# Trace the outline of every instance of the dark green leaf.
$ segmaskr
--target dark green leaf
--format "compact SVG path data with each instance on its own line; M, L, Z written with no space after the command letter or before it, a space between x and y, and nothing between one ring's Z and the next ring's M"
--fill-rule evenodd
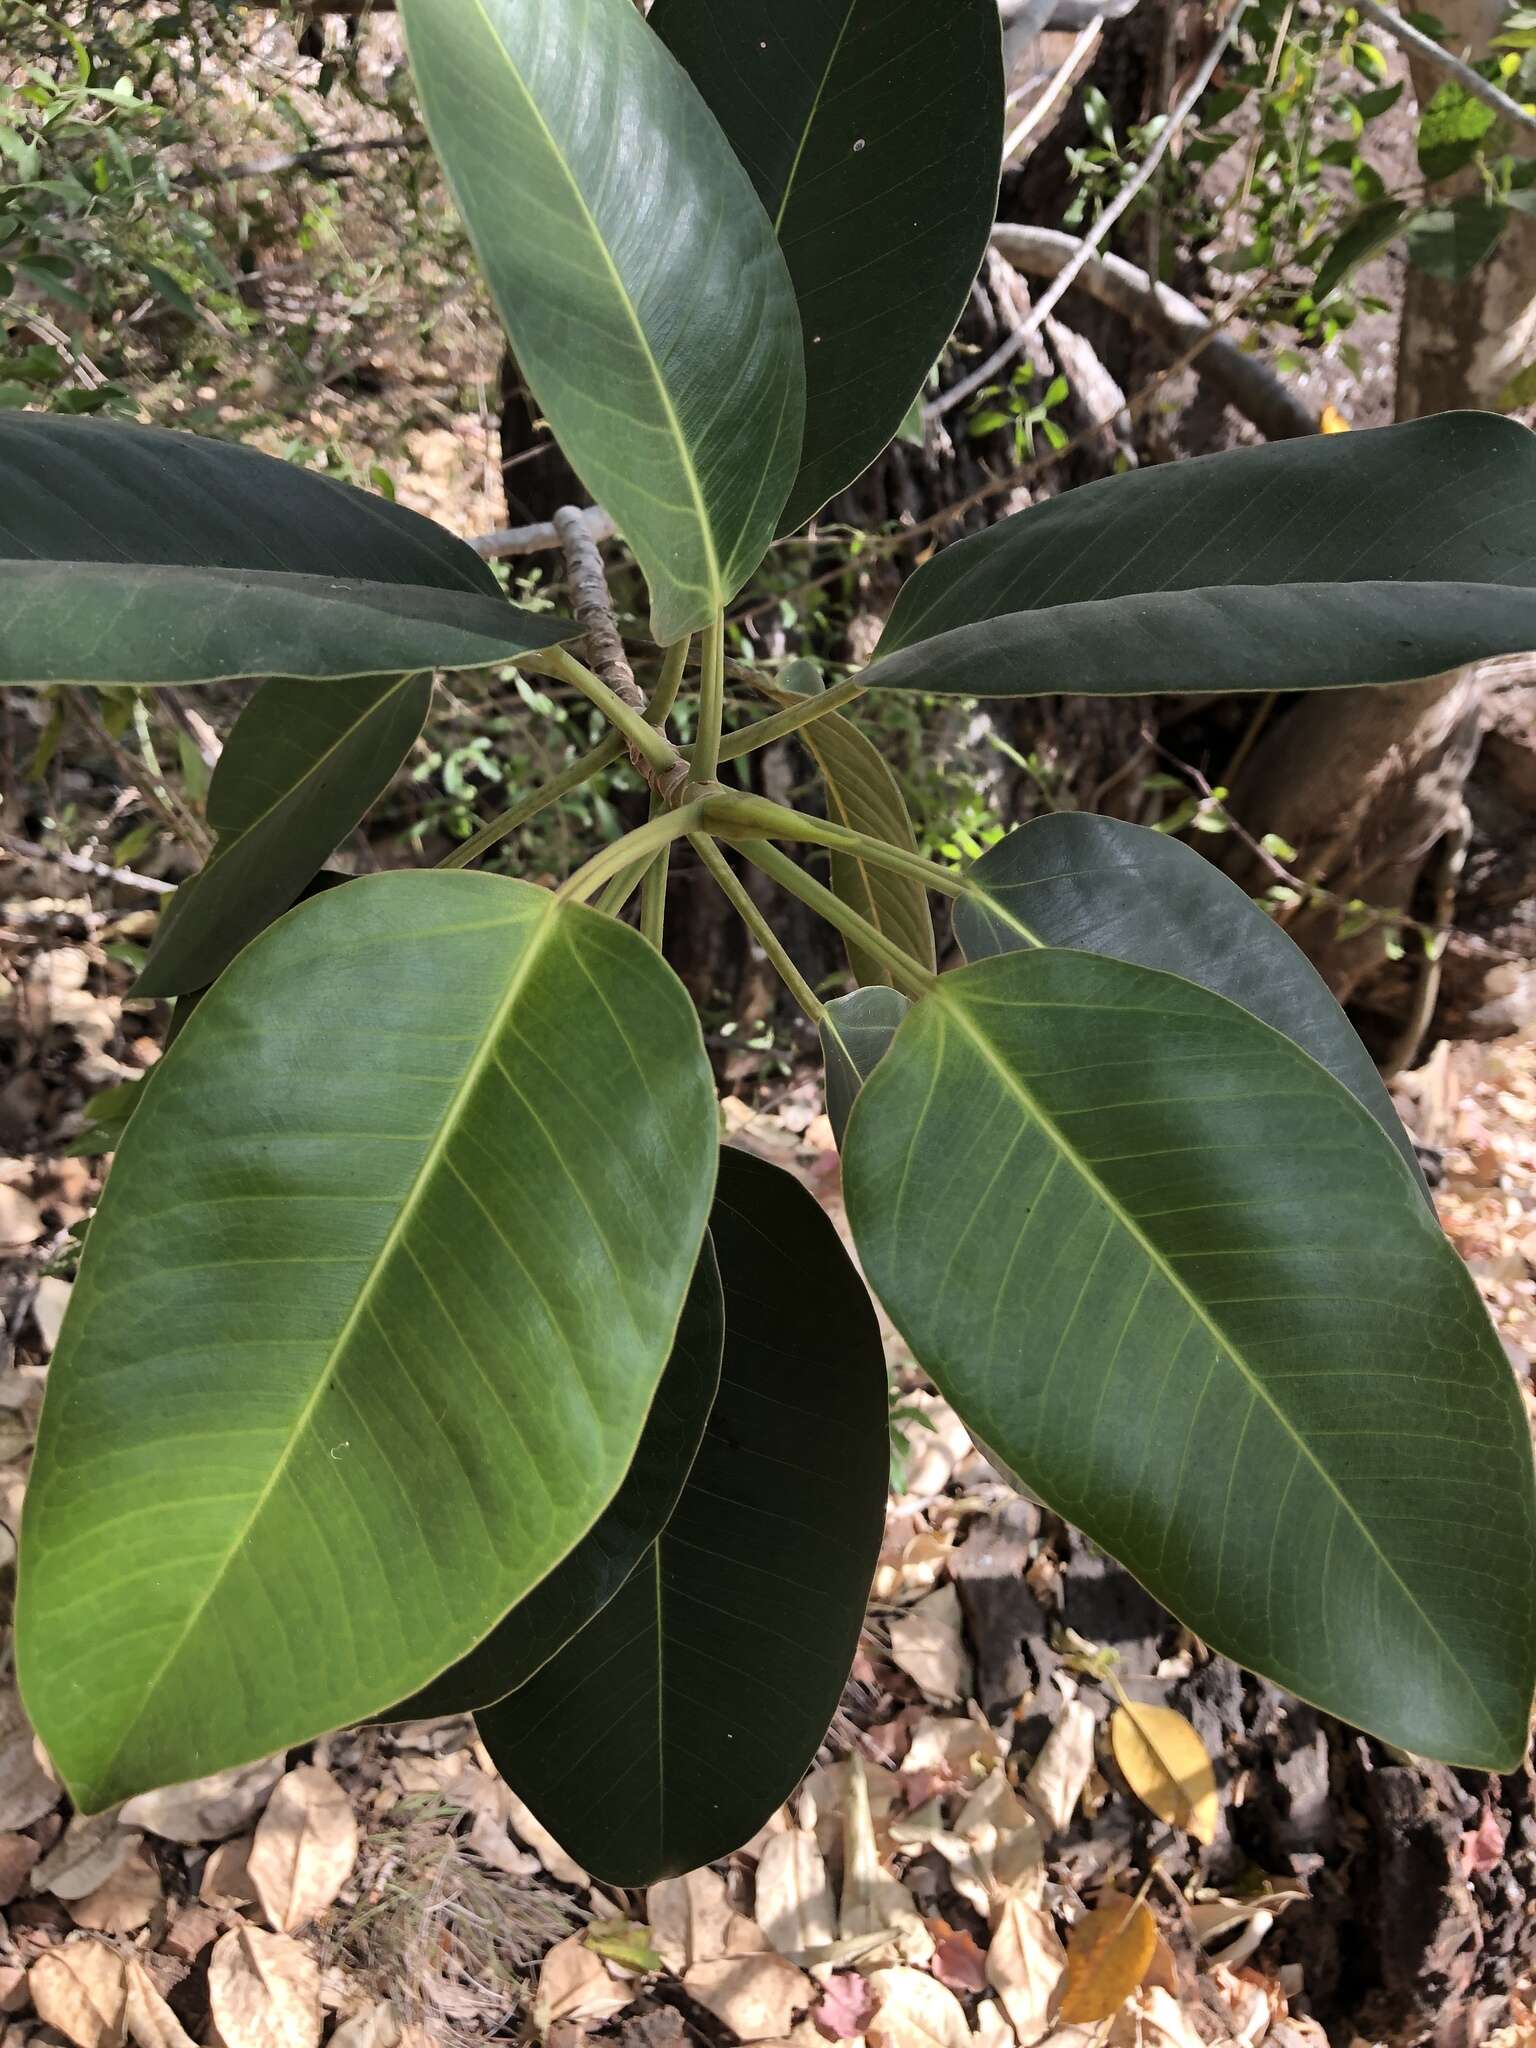
M207 819L219 839L204 869L180 889L163 915L134 993L170 997L208 986L247 942L290 907L332 852L388 786L424 723L431 696L431 677L345 679L322 691L288 681L265 684L244 709L220 757L209 789Z
M1353 106L1365 122L1378 118L1395 106L1405 90L1406 81L1400 80L1395 84L1359 94L1353 101Z
M1132 472L1070 491L943 551L905 583L866 678L869 685L966 695L1137 694L1151 690L1258 691L1411 681L1480 658L1536 648L1536 438L1513 422L1467 412L1371 431L1284 442Z
M1167 835L1110 818L1065 812L1040 818L1010 833L983 856L966 877L975 893L956 902L955 937L970 962L1033 947L1053 947L1100 954L1179 975L1230 999L1300 1044L1365 1106L1386 1131L1423 1190L1414 1149L1374 1064L1327 985L1287 934L1209 860Z
M855 1104L843 1161L849 1216L869 1279L914 1352L977 1435L1212 1646L1320 1706L1412 1751L1479 1768L1512 1769L1525 1749L1536 1655L1536 1519L1529 1426L1509 1366L1473 1283L1376 1119L1304 1051L1232 1002L1169 974L1083 953L1049 950L999 956L947 975L910 1015Z
M1450 176L1473 160L1499 119L1496 111L1451 78L1441 84L1421 114L1417 136L1417 153L1420 168L1427 180L1436 181Z
M1407 260L1423 272L1445 282L1458 282L1466 277L1491 254L1502 235L1509 216L1506 206L1475 198L1463 198L1444 206L1412 214L1405 226Z
M429 520L365 492L244 448L160 429L34 413L0 412L0 683L190 683L256 676L335 678L490 665L557 643L577 630L570 622L520 611L506 603L493 576L468 547Z
M827 1111L838 1146L842 1146L848 1118L861 1087L887 1049L911 1005L908 999L893 988L875 985L861 988L828 1004L819 1028L825 1071Z
M796 1178L744 1152L725 1151L710 1226L725 1292L726 1336L720 1391L695 1464L668 1526L618 1595L522 1688L477 1718L482 1738L501 1771L572 1857L610 1882L636 1885L702 1865L745 1842L786 1797L825 1733L851 1664L881 1538L887 1472L885 1371L877 1317L826 1213Z
M628 0L401 0L421 107L522 368L571 463L625 534L649 580L654 635L665 644L707 624L755 569L772 539L800 458L804 419L803 354L793 288L766 212L699 93Z
M725 1329L722 1288L712 1244L707 1233L666 1369L632 1463L617 1494L585 1537L469 1654L383 1718L394 1721L455 1715L491 1705L523 1684L615 1596L669 1520L698 1450L719 1386Z
M81 1810L253 1758L382 1711L466 1654L590 1529L626 1473L670 1350L707 1217L716 1156L715 1095L693 1008L652 946L614 921L502 876L422 871L365 877L314 898L250 945L197 1006L126 1129L56 1351L29 1495L18 1621L19 1673L29 1712Z
M948 340L982 260L995 211L1002 139L1004 86L997 1L993 0L763 0L655 0L649 20L692 76L749 173L779 236L801 310L807 371L806 435L801 467L779 525L791 532L861 474L899 432L913 398Z
M1317 274L1312 295L1315 303L1320 304L1356 269L1372 259L1395 238L1408 212L1407 206L1399 201L1385 199L1364 207L1345 223L1334 240Z

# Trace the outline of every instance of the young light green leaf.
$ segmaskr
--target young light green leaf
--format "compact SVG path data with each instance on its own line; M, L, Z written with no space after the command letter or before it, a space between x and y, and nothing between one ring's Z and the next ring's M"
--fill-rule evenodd
M793 288L766 212L703 99L630 0L402 0L401 10L422 109L523 371L575 470L620 526L651 586L653 634L665 644L707 625L757 566L772 538L798 463L804 426L804 361Z
M699 1867L745 1842L786 1797L825 1733L852 1660L880 1542L886 1482L886 1378L878 1324L867 1294L824 1211L794 1176L740 1151L724 1151L710 1227L725 1293L726 1332L721 1387L697 1459L669 1523L620 1593L525 1685L476 1719L496 1766L573 1857L609 1882L637 1885Z
M0 500L9 508L0 536L0 684L185 684L251 677L338 678L493 665L560 642L577 630L570 622L513 608L473 551L431 521L381 498L245 448L154 428L27 412L0 412Z
M819 1029L825 1072L827 1111L839 1149L843 1143L848 1119L859 1090L889 1046L911 1006L909 999L891 987L872 985L858 989L827 1004Z
M243 709L216 765L207 796L207 821L219 837L202 872L181 887L162 916L134 993L170 997L210 985L240 949L292 905L334 849L386 789L424 724L431 697L430 676L339 680L323 691L289 681L266 683Z
M1446 178L1472 162L1499 121L1498 113L1454 79L1446 79L1436 90L1420 116L1416 143L1419 166L1426 179L1432 182Z
M51 1375L29 1495L17 1629L20 1677L27 1708L80 1809L263 1755L386 1708L467 1652L592 1527L627 1471L671 1347L706 1221L716 1161L714 1091L695 1016L680 984L639 934L527 884L473 873L415 872L366 877L302 904L248 948L200 1002L129 1124L85 1253Z
M1099 954L1174 973L1225 996L1300 1044L1368 1109L1392 1140L1428 1200L1415 1152L1378 1070L1325 982L1286 933L1210 861L1167 835L1111 818L1064 812L1037 819L1006 835L967 872L972 893L956 902L955 937L970 962L1043 945Z
M638 1448L618 1493L577 1547L464 1658L381 1718L393 1721L445 1717L488 1707L522 1685L614 1597L669 1520L697 1453L718 1390L725 1330L725 1311L717 1261L707 1232L669 1358Z
M849 1218L870 1281L920 1361L981 1440L1214 1647L1323 1708L1412 1751L1477 1768L1509 1770L1525 1749L1535 1665L1536 1512L1529 1427L1506 1358L1468 1275L1379 1125L1343 1086L1289 1040L1226 999L1159 970L1079 953L1044 949L989 959L946 976L906 1020L854 1106L843 1163Z
M1408 682L1472 660L1536 647L1536 438L1515 422L1466 412L1375 430L1285 442L1127 473L1063 494L944 550L905 583L865 681L871 686L969 695L1136 694L1151 690L1260 691Z
M756 186L784 250L803 325L807 381L805 451L779 527L792 532L867 468L900 431L918 389L949 338L984 255L996 205L1002 137L1004 88L999 17L991 0L798 0L654 0L650 22L690 73Z

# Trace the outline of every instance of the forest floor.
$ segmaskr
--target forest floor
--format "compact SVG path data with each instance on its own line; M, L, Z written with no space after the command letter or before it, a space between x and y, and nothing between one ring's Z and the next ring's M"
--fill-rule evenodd
M86 1821L72 1818L8 1687L0 1692L0 2012L10 2016L1 2048L182 2048L191 2041L254 2048L373 2048L535 2035L569 2048L588 2036L626 2048L844 2040L874 2047L1103 2048L1419 2041L1532 2048L1536 1819L1529 1773L1491 1781L1398 1757L1208 1656L1120 1570L999 1481L889 1332L906 1447L867 1627L845 1701L813 1773L756 1844L712 1869L629 1896L590 1882L492 1773L467 1721L347 1735ZM9 1565L49 1355L69 1293L72 1237L98 1196L102 1159L77 1155L85 1098L154 1064L164 1012L125 996L152 909L144 897L49 862L16 862L0 905L0 1308L11 1356L0 1371L0 1546ZM1405 1112L1439 1167L1439 1210L1499 1321L1527 1391L1536 1331L1536 1044L1441 1048L1399 1091ZM1206 1844L1160 1823L1128 1789L1105 1740L1118 1691L1187 1715L1215 1762L1220 1801ZM1070 1929L1091 1903L1142 1889L1160 1942L1144 1986L1110 2024L1057 2024ZM724 1103L726 1136L796 1169L839 1217L838 1166L814 1073L739 1087ZM1084 1659L1112 1648L1113 1676L1091 1677Z

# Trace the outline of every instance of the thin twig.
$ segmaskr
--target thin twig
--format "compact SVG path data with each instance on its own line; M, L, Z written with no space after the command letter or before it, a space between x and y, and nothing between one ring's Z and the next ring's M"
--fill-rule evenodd
M1095 15L1077 35L1070 50L1028 112L1005 139L1002 161L1009 163L1056 106L1063 93L1076 83L1081 71L1095 51L1102 32L1103 15Z
M553 522L544 522L520 527L499 529L471 538L469 543L483 559L492 560L552 550L561 547L561 537ZM616 527L611 517L603 508L595 506L583 509L581 515L594 542L600 542L615 537Z
M226 166L196 167L177 176L172 182L181 187L234 182L277 175L300 169L324 172L331 168L333 159L348 155L415 148L426 142L425 130L413 129L399 135L319 143L300 150L279 153Z
M52 850L9 834L0 834L0 847L11 857L57 864L70 871L88 875L156 896L174 894L176 884L91 859L68 850Z
M1427 35L1404 20L1378 0L1352 0L1358 12L1388 35L1401 47L1451 77L1468 93L1499 113L1502 117L1527 133L1536 134L1536 117L1467 64L1453 56Z
M1095 251L1149 181L1177 133L1202 96L1230 44L1249 0L1236 0L1225 23L1195 75L1136 170L1083 238L1078 254L1037 301L1028 317L1019 324L987 361L924 409L924 419L932 423L968 400L1011 362L1037 333Z

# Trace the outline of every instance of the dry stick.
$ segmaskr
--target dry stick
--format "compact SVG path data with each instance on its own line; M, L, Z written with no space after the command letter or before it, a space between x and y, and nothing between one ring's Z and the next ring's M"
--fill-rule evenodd
M1249 0L1236 0L1226 22L1198 70L1137 169L1084 238L1075 260L1066 266L1024 319L986 362L924 409L924 421L933 422L962 404L994 378L1035 336L1094 252L1148 182L1174 138L1204 92L1230 44Z
M561 537L552 521L518 527L499 529L472 538L469 543L484 560L499 559L550 550L561 546ZM593 541L600 542L615 537L617 529L611 517L603 508L595 506L583 509L580 515Z
M152 895L166 895L175 893L176 884L97 861L67 850L54 851L10 834L0 834L0 848L14 858L33 860L55 864L68 870L105 880Z
M1095 15L1078 34L1069 52L1029 111L1004 140L1003 160L1006 165L1053 110L1063 93L1075 83L1095 50L1102 32L1103 16Z
M1430 37L1407 22L1377 0L1351 0L1358 13L1382 30L1403 48L1450 76L1470 95L1477 98L1522 130L1536 135L1536 117L1467 64L1451 55Z

